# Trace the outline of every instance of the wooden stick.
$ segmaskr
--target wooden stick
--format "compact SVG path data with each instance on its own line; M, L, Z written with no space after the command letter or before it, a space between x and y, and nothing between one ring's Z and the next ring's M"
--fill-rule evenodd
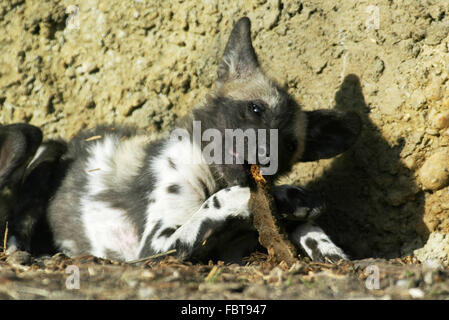
M168 255L169 255L176 252L176 249L173 249L166 252L157 254L143 258L142 258L135 260L127 262L129 264L133 264L145 261L150 260L161 257Z
M102 136L100 135L95 135L97 136L92 136L88 138L85 139L85 142L93 141L95 140L102 139Z
M289 267L298 261L295 246L289 241L288 237L283 231L281 226L275 216L276 210L274 199L271 193L271 186L261 174L258 165L251 165L251 173L257 187L251 193L249 204L250 209L253 215L253 224L259 234L259 243L267 249L268 253L268 259L277 263L285 262Z
M6 221L5 233L4 236L3 247L3 251L6 255L7 248L7 244L8 230L8 221Z

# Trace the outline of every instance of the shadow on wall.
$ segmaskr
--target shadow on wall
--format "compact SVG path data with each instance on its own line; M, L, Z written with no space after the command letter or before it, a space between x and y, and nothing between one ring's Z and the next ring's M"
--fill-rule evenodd
M400 138L396 146L390 146L369 118L370 109L366 105L359 78L352 74L345 78L335 97L336 109L342 111L355 111L361 116L363 124L362 132L355 146L334 160L321 179L308 184L306 188L319 190L323 193L328 205L327 213L320 217L318 223L353 258L381 257L392 258L412 254L413 250L422 247L430 234L423 222L424 210L424 195L414 181L413 173L401 163L400 156L405 140Z

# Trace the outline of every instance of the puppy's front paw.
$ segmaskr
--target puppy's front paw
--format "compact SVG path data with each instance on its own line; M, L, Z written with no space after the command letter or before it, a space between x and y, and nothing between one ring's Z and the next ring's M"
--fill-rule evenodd
M348 256L335 244L331 240L320 227L307 223L298 226L291 235L292 240L302 248L313 261L322 262L328 262L335 263L342 259L345 260L349 260Z
M304 243L302 246L307 253L313 261L322 262L328 262L335 263L341 260L349 260L345 253L337 246L328 239L322 239L318 238L316 239L312 237L308 237L304 239Z
M7 253L10 254L21 249L21 247L16 237L15 236L11 236L8 240L7 245Z

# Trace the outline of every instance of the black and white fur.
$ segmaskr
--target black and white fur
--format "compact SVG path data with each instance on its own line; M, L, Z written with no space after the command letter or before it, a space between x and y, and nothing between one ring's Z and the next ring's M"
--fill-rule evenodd
M61 160L67 168L48 207L48 220L56 248L71 256L86 254L129 261L174 249L180 259L208 259L213 258L237 261L257 247L257 234L253 228L248 204L250 193L247 166L238 164L222 165L192 164L191 157L201 157L202 146L189 141L164 138L154 140L135 129L103 126L80 134L69 143L68 150ZM251 43L249 18L242 18L235 25L219 66L216 88L207 96L204 103L181 122L178 126L192 131L192 120L201 121L202 129L215 128L221 131L227 128L279 129L279 170L275 178L289 171L293 163L332 157L344 151L354 143L360 131L360 120L356 114L325 111L302 112L300 107L284 89L263 74ZM343 251L332 242L322 229L310 222L323 210L320 201L306 191L292 186L275 187L274 192L280 212L291 226L291 239L314 260L347 258ZM102 138L92 140L95 135Z

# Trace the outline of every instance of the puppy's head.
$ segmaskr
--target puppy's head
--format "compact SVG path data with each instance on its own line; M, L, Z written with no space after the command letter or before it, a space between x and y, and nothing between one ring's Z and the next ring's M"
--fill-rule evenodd
M0 190L7 185L16 185L22 178L26 166L36 151L42 140L42 133L40 129L31 125L19 123L21 124L13 124L0 127Z
M29 162L32 158L40 144L42 139L42 134L39 128L26 124L11 124L13 125L0 126L0 236L2 236L5 226L6 221L9 219L13 206L17 204L18 190L21 184L26 167Z
M196 118L205 120L206 126L202 129L215 128L223 133L227 129L242 129L244 133L254 130L257 138L256 146L247 145L252 137L249 133L244 136L246 151L256 150L256 154L263 157L256 156L256 163L267 169L265 172L274 177L286 172L298 161L311 161L319 159L332 157L348 149L355 141L360 132L360 118L354 113L345 113L327 110L304 112L287 91L263 73L259 65L258 60L251 41L250 21L247 17L239 19L231 33L218 69L218 77L215 90L210 94L206 107L198 110L194 113ZM253 160L232 149L223 141L222 146L223 155L231 154L235 158L240 158L242 163L231 164L227 163L218 167L229 184L245 183L242 173L245 164ZM265 145L261 144L258 133L266 130ZM277 136L271 140L270 132ZM230 135L225 133L224 138ZM264 163L259 163L262 158Z

